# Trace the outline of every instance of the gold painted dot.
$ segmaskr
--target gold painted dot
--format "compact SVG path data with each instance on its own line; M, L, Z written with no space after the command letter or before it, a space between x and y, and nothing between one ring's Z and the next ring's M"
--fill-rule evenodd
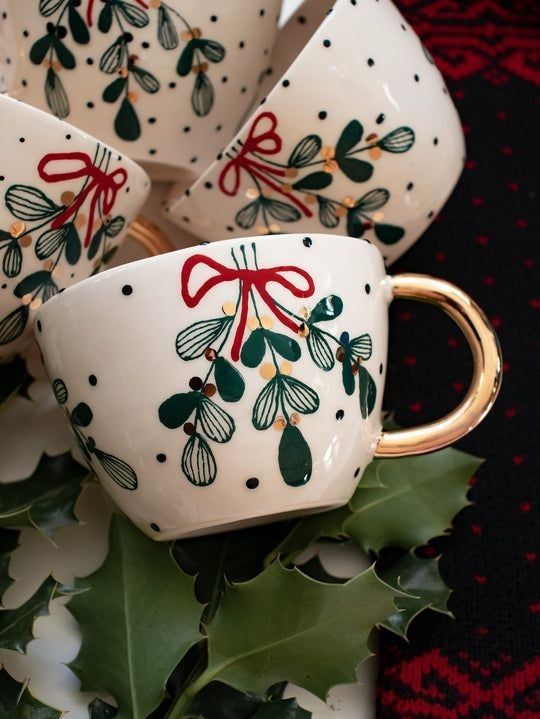
M280 416L275 420L273 426L276 431L281 431L286 427L287 423L286 419L284 417Z
M378 211L373 214L373 220L376 222L381 222L384 218L384 214L382 211Z
M29 247L32 243L32 236L30 235L25 235L19 238L19 244L23 247Z
M265 315L261 317L261 324L264 329L272 329L274 326L274 320L271 316L267 315Z
M295 412L290 415L289 421L290 419L290 424L294 426L298 425L300 423L301 419L300 415L296 412Z
M308 320L311 314L311 313L310 309L306 306L302 306L299 312L299 313L302 318Z
M288 193L292 192L293 188L291 184L287 183L285 183L281 185L281 189L284 193Z
M286 360L281 363L280 370L283 375L291 375L293 370L293 366L292 366L291 362L290 362Z
M47 69L50 69L52 65L51 61L47 59L46 59L42 61L42 66Z
M293 167L285 169L285 176L290 178L294 178L298 176L298 169Z
M193 38L198 39L202 37L202 30L198 27L194 27L192 30L192 32Z
M37 296L30 304L30 309L34 310L38 310L41 307L42 303L42 299L38 297Z
M356 376L358 374L359 370L358 366L355 364L353 364L352 367L352 372L353 376Z
M259 327L259 321L256 316L250 316L247 321L247 325L252 331L258 329Z
M124 67L120 69L119 74L124 79L128 77L128 69Z
M330 160L334 158L335 156L335 148L332 146L323 146L321 149L321 156L326 160Z
M86 224L87 220L86 215L82 214L79 214L74 221L74 224L77 229L82 229Z
M216 351L212 348L207 348L205 351L205 358L209 361L213 361L216 357Z
M315 204L317 202L317 198L315 196L311 195L305 195L304 198L304 202L309 205Z
M128 92L127 96L129 100L132 104L136 103L139 97L139 93L136 91L131 91L129 92Z
M251 187L246 190L246 197L250 199L255 199L259 197L260 193L258 189L254 187Z
M31 293L26 293L21 299L21 304L25 305L29 305L30 304L32 300L32 296Z
M54 261L51 259L47 259L43 264L43 266L45 270L51 272L54 266Z
M75 196L74 192L70 191L64 191L61 195L61 201L62 205L66 206L70 206L73 202L75 198Z
M366 137L366 141L369 142L376 142L378 139L378 135L375 133L371 133Z
M369 155L372 160L378 160L382 156L382 152L380 148L376 146L375 147L371 147L368 152Z
M181 32L181 39L186 42L191 41L189 40L193 39L193 35L191 31L187 31L185 30Z
M270 224L269 228L272 233L277 233L281 232L281 227L280 225L276 223L271 223L273 224Z
M275 377L276 373L276 369L274 365L269 363L263 363L258 370L260 374L263 379L270 380Z
M162 2L162 0L150 0L150 6L155 9L157 9L161 6Z
M304 338L308 336L310 331L308 324L302 323L299 328L297 332L299 336Z
M269 229L268 227L260 225L255 229L257 229L257 233L261 235L268 235L270 230Z
M98 231L102 227L103 223L101 219L99 218L95 220L93 228L94 232Z
M338 206L335 210L335 212L336 216L341 217L345 216L347 213L347 208L342 206Z
M209 383L207 384L206 384L203 391L205 396L207 397L211 397L215 395L217 390L216 391L216 386L213 384Z
M17 220L13 222L10 228L10 235L14 238L18 238L26 233L26 225L22 220Z
M328 173L332 173L334 172L338 169L338 165L336 160L333 159L329 159L325 164L323 170Z
M342 200L342 205L343 205L348 208L350 208L354 207L355 203L354 199L352 197L348 196Z
M58 61L53 61L51 65L52 69L56 71L57 73L61 71L62 70L62 66L60 62Z
M336 358L339 362L343 362L343 361L345 357L345 352L344 348L341 346L337 348L336 353Z
M192 66L192 72L196 74L200 74L205 73L207 72L209 67L208 63L205 62Z
M230 301L226 301L222 306L222 310L225 315L228 316L234 316L234 315L236 311L236 306L234 302Z
M96 268L100 266L101 265L101 261L100 258L97 258L93 261L92 266L92 267Z

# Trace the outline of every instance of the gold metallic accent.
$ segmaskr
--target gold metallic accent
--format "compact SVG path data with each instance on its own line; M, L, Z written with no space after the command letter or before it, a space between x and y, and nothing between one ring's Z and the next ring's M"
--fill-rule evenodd
M51 64L51 66L54 71L58 73L62 70L62 66L60 62L58 61L53 61Z
M274 326L274 320L271 316L267 315L263 315L260 320L261 326L265 329L269 330L273 328Z
M371 134L367 135L366 140L367 142L371 142L373 143L377 141L378 139L378 135L375 133L369 133Z
M335 172L338 168L339 167L337 161L333 159L329 159L325 164L323 168L324 172L331 173Z
M296 412L293 412L290 416L289 420L291 425L294 426L298 425L300 423L301 419L300 415Z
M372 160L379 160L382 155L382 151L378 146L374 146L369 148L368 152L369 156Z
M27 234L19 238L19 245L25 248L28 247L32 244L33 239L31 235Z
M274 429L277 431L282 431L285 427L287 424L287 422L285 418L281 416L279 416L275 421L273 425Z
M232 301L226 301L222 306L222 310L224 315L229 316L234 316L236 311L236 306L234 302Z
M383 221L385 215L384 214L382 211L378 211L373 214L372 218L374 222L382 222L382 219Z
M198 39L202 37L202 30L198 27L192 28L192 32L191 30L194 39Z
M320 152L322 157L326 160L330 160L334 158L335 156L335 148L332 146L323 146Z
M257 226L257 233L261 235L268 235L269 233L269 228L265 226L261 225L259 226Z
M47 271L52 271L54 267L54 260L50 259L47 259L43 264L43 268Z
M211 383L209 383L205 385L203 392L206 397L211 397L215 395L217 390L216 386Z
M259 328L259 321L256 316L249 316L247 321L247 325L249 329L253 331Z
M341 217L347 215L347 208L340 205L341 206L339 206L335 208L335 212L336 216Z
M341 204L348 208L352 208L355 204L355 199L350 196L348 196L343 199Z
M293 367L290 361L286 360L285 360L281 363L280 370L281 374L286 375L291 375L293 370Z
M264 363L259 367L259 372L262 378L266 380L270 380L274 378L276 374L276 367L272 364L268 363Z
M485 417L491 409L499 392L502 379L502 353L496 334L485 314L467 294L451 283L424 275L404 274L390 278L394 297L421 301L436 305L448 314L461 329L472 351L474 368L472 381L465 397L455 409L440 420L414 428L386 431L381 432L375 453L376 457L396 457L420 454L435 451L453 443L475 428Z
M139 215L135 221L131 225L127 234L137 242L152 256L168 253L174 249L170 241L163 231L143 216Z
M205 357L208 361L212 361L216 358L217 354L215 350L212 348L207 348L205 351Z
M343 347L339 346L336 351L336 358L339 362L343 362L343 361L345 357L345 351Z
M183 41L187 42L193 39L193 35L191 31L189 31L185 30L181 32L180 36Z
M70 191L64 191L61 195L61 201L62 205L66 206L70 206L73 202L75 198L75 196L74 192Z
M299 312L300 316L305 320L309 319L309 318L311 314L311 310L306 306L302 306Z
M119 72L119 75L124 79L128 77L128 70L126 67L122 67Z
M16 220L11 225L9 230L11 237L16 238L20 237L26 233L26 224L20 220Z
M150 6L155 9L157 9L161 6L162 2L162 0L150 0Z
M192 67L192 72L196 74L200 74L208 72L209 66L207 62L202 62L204 63L197 64Z
M280 233L281 231L281 227L280 225L276 223L272 223L271 225L270 223L269 230L273 233Z
M291 184L289 183L283 183L281 186L282 193L283 192L288 193L292 192L293 188Z
M317 202L317 198L313 195L309 195L305 194L303 199L305 203L309 205L314 204Z
M300 325L297 333L300 337L305 338L309 335L310 331L310 329L308 325L304 323L301 323Z
M126 94L128 98L131 103L136 103L139 97L139 93L136 91L130 91Z
M298 169L294 167L289 168L285 169L285 176L289 178L294 178L298 176Z
M35 311L39 309L41 307L42 303L42 299L38 297L36 297L31 301L30 305L30 309L34 310Z
M247 198L251 199L255 199L259 197L260 193L258 189L254 187L251 187L246 190L245 194Z
M30 304L32 301L32 297L31 293L26 293L21 299L21 304L24 305L30 305Z
M82 213L78 214L74 221L74 224L77 229L81 229L86 226L87 220L87 216Z

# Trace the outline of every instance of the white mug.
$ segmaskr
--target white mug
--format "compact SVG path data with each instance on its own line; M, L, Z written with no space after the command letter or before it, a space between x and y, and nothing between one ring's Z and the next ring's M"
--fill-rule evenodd
M218 159L187 192L173 190L165 211L174 222L205 240L214 241L230 237L295 232L328 232L368 238L377 245L388 264L401 255L427 228L446 201L458 179L466 158L461 124L443 80L429 53L390 0L375 2L338 0L321 22L321 16L328 3L308 0L280 33L274 60L273 87Z
M333 508L347 503L372 457L413 454L442 447L471 430L486 414L498 393L501 360L497 340L483 313L461 290L445 282L417 275L387 276L381 255L372 244L352 238L323 235L285 235L277 242L269 238L238 239L182 250L111 270L78 284L44 305L37 315L36 334L58 402L63 406L83 454L121 509L149 536L161 540L215 532ZM470 341L475 360L475 375L469 392L456 410L440 422L410 430L381 432L381 408L387 359L388 306L395 295L436 303L452 315Z
M134 0L128 2L117 0L84 0L78 4L68 0L43 0L39 1L2 0L7 6L4 31L16 40L17 51L10 60L8 91L18 98L68 120L116 147L144 165L154 179L171 180L186 176L196 178L231 137L256 94L260 79L269 64L276 32L281 0L260 0L255 3L242 0ZM6 74L7 66L5 60L0 75Z

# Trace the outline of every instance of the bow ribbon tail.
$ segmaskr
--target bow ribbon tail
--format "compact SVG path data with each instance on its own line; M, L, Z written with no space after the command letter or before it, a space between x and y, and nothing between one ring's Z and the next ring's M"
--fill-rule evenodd
M234 362L238 361L240 357L240 353L242 345L246 327L249 308L249 296L251 288L251 284L247 281L241 282L240 315L239 321L231 350L231 357Z
M86 200L88 196L96 186L95 180L94 182L88 184L87 186L79 195L61 214L57 216L51 224L51 229L57 229L65 224L71 217L77 213Z

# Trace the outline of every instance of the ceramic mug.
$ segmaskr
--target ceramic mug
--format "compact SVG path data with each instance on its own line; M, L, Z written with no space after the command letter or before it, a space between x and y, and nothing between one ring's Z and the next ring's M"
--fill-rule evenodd
M269 238L238 239L183 250L111 270L76 285L44 306L37 315L36 334L57 399L65 410L82 453L122 510L148 535L160 541L235 528L340 506L349 500L363 471L375 456L398 456L434 450L454 441L478 424L494 402L500 382L501 353L489 322L472 300L452 284L420 275L386 276L381 253L367 241L327 235L284 235L279 242ZM381 407L387 358L388 306L394 296L434 302L450 313L470 341L476 363L473 384L459 407L441 421L416 429L381 432Z
M19 352L32 337L31 318L38 307L66 287L98 271L110 260L142 206L150 190L150 180L144 171L128 158L74 127L28 105L0 94L0 274L0 361L4 361ZM153 248L147 244L150 237L139 237L153 254L167 248Z
M277 59L296 57L224 152L185 194L173 192L165 211L174 222L208 241L253 234L277 234L295 231L325 232L370 238L390 263L397 258L424 232L446 201L461 173L465 157L463 134L458 117L441 75L420 40L389 0L373 3L338 0L312 35L313 27L327 4L312 0L289 21L276 51Z
M269 64L276 32L281 0L262 0L247 3L243 0L229 0L225 3L214 0L82 0L42 0L29 3L18 0L0 0L7 4L7 17L1 21L16 41L18 51L10 60L13 71L8 91L20 99L68 120L118 148L146 167L153 179L172 180L185 175L196 178L235 132L257 91L260 78Z

